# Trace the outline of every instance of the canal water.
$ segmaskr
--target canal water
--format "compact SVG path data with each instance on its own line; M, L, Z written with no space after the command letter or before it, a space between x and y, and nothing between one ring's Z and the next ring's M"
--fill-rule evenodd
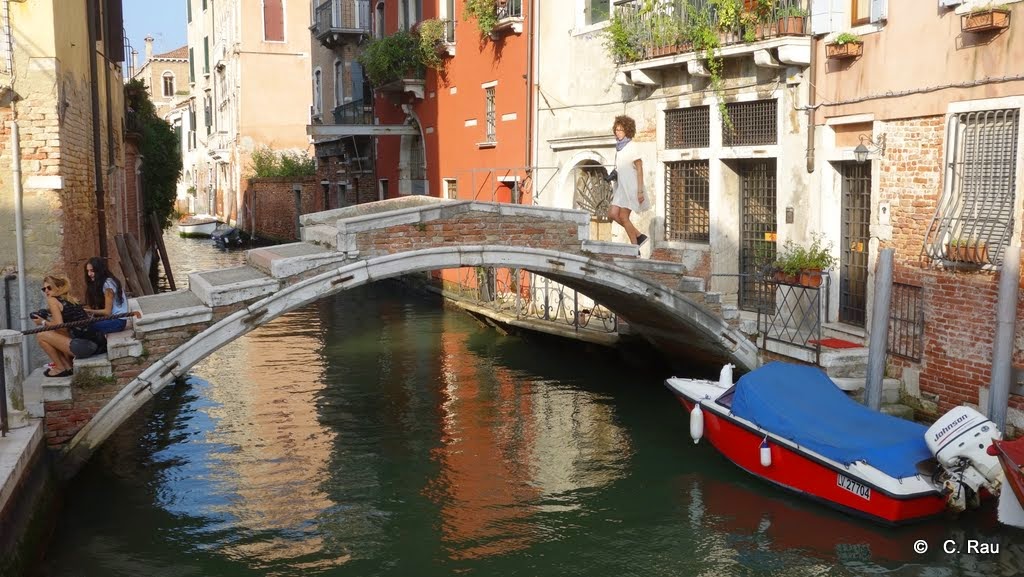
M660 382L663 376L625 367L613 354L597 354L554 341L503 336L433 299L411 293L396 284L378 284L329 298L285 316L214 353L179 386L170 387L112 437L67 488L53 537L37 574L51 577L169 576L496 576L881 575L932 577L1020 575L1024 570L1024 533L996 526L994 508L894 531L862 522L788 495L742 473L704 443L695 446L689 438L687 415ZM167 237L181 281L185 271L230 266L242 260L242 252L219 253L206 242ZM999 549L999 553L967 553L970 539ZM918 539L930 546L925 554L914 553Z

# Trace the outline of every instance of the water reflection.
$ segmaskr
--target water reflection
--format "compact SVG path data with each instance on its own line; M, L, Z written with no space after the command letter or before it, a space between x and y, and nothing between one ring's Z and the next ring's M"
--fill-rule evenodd
M227 346L196 367L187 384L170 388L109 440L68 489L66 505L40 573L55 576L162 575L534 575L771 575L892 575L900 577L1011 576L1024 571L1024 533L996 526L991 508L950 520L892 530L855 520L762 484L734 467L707 445L690 442L686 415L656 376L626 365L612 353L584 354L556 343L504 337L460 314L386 284L348 292L293 312ZM999 555L943 554L942 541L1000 543ZM926 539L932 550L921 556L912 551L915 539Z

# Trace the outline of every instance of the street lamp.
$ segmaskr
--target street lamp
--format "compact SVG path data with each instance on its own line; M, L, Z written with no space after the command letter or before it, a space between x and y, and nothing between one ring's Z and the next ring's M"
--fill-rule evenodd
M874 139L868 135L863 134L859 135L860 142L853 152L855 160L859 163L865 162L868 158L869 154L876 154L880 156L884 156L886 145L886 136L884 133L879 135Z

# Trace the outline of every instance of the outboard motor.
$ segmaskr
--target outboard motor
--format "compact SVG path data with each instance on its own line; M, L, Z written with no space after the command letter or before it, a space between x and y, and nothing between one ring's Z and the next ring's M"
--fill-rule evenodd
M926 432L926 444L944 471L942 482L950 492L949 499L951 507L961 510L977 500L980 489L984 488L994 495L998 495L1002 482L1002 471L997 457L990 455L987 450L994 440L1002 440L1002 434L991 420L970 407L961 406L953 409L937 420Z
M226 250L229 246L241 244L241 237L239 229L234 227L229 227L227 228L220 229L211 234L211 237L217 247L222 250Z

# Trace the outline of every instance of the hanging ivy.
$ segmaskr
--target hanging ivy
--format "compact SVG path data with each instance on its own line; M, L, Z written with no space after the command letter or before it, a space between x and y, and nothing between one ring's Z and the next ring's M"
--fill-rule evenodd
M467 19L475 19L479 30L483 38L488 38L498 23L497 0L466 0L464 7L464 17Z
M179 137L169 123L156 115L155 108L142 81L137 79L128 82L125 86L125 97L129 110L128 114L134 118L133 124L141 135L140 154L142 158L143 199L145 213L155 213L160 224L165 229L171 225L177 190L177 185L183 166Z

